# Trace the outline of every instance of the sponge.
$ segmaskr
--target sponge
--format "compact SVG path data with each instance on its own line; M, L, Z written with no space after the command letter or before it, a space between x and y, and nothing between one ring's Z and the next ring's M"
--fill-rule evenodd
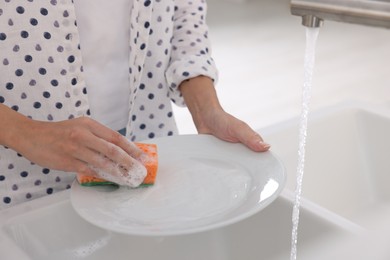
M144 180L140 186L149 186L154 184L157 176L158 164L157 145L155 144L138 143L134 143L138 147L147 155L140 161L145 167L147 170L147 174ZM100 178L89 176L84 175L79 173L78 172L76 177L78 182L83 186L89 186L112 185L119 185L117 184Z

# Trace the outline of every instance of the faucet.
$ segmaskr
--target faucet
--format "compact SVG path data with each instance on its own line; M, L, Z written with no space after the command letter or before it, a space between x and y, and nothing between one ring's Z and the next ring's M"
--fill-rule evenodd
M320 27L323 23L324 20L328 20L366 25L379 27L390 28L390 0L291 0L291 12L293 15L302 16L302 25L309 27Z

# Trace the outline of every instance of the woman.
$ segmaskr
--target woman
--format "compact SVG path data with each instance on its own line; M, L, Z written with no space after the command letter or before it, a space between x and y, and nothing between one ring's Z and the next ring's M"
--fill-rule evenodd
M219 104L214 87L217 73L211 54L206 23L206 4L204 0L195 1L187 0L118 0L114 1L94 0L53 0L39 1L5 0L0 3L0 140L0 209L51 193L69 188L76 172L96 176L100 170L118 176L117 165L130 172L141 153L129 140L134 141L178 134L170 103L188 107L199 133L212 134L226 141L243 143L255 151L265 151L270 148L248 125L225 112ZM117 132L125 132L126 138Z

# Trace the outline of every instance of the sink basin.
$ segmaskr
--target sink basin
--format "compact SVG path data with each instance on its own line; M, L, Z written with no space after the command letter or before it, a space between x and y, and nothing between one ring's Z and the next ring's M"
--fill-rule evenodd
M48 259L140 259L147 260L152 259L181 260L186 259L190 260L209 259L217 260L242 259L250 260L267 259L288 259L290 252L292 198L288 193L283 193L267 208L255 215L238 223L211 231L188 235L161 237L154 237L130 236L113 233L97 227L81 219L72 208L69 198L69 191L55 194L0 212L0 250L4 259L30 260L35 259L43 260ZM329 235L350 234L357 230L353 224L319 207L307 204L303 200L301 212L301 223L299 231L299 246L302 250L324 241Z
M362 217L377 208L390 206L390 162L389 158L390 152L390 111L387 107L377 106L354 102L347 102L313 111L309 116L308 134L306 150L305 171L302 195L307 199L319 205L356 223L363 225ZM286 189L293 191L295 187L298 143L298 119L282 122L260 131L268 142L272 144L272 150L278 154L285 166L288 177Z

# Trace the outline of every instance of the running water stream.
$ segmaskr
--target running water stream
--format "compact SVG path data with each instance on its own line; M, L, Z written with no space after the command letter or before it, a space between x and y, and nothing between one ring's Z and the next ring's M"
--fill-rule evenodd
M307 126L312 84L312 78L315 60L315 47L319 32L319 28L306 28L306 48L304 62L304 78L302 100L302 110L300 118L299 135L298 161L297 170L297 177L295 194L295 198L292 216L292 222L293 226L292 230L291 251L290 260L297 260L297 254L298 228L300 207L302 188L302 184L304 172L306 139L307 135Z

